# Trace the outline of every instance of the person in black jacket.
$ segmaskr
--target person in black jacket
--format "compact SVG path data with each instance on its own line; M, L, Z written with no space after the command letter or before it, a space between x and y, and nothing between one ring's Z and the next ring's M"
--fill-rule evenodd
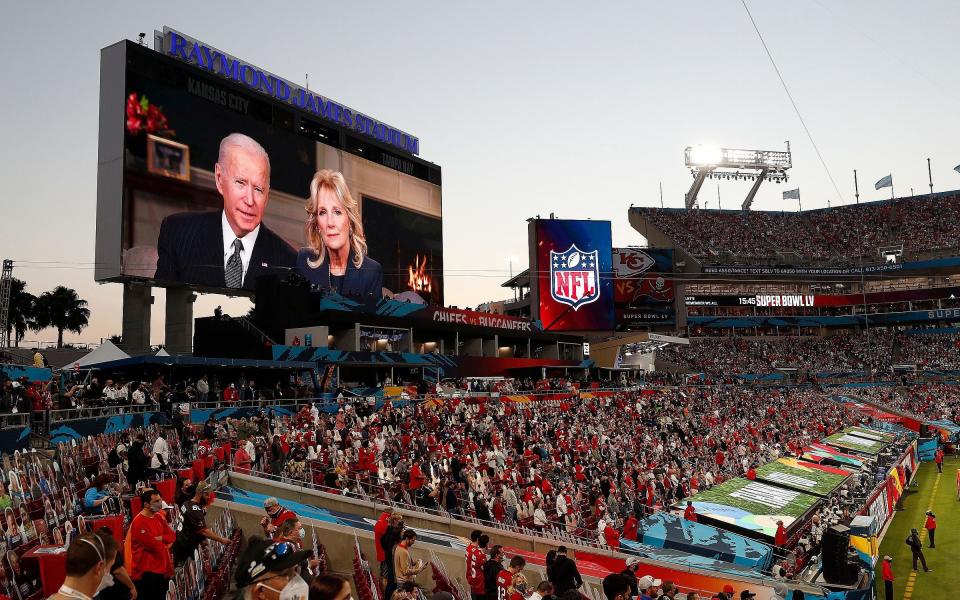
M279 476L282 472L285 458L279 435L274 435L272 443L270 447L270 467L273 474Z
M127 480L131 487L135 488L137 483L141 481L146 481L148 465L148 457L145 448L145 439L142 433L136 435L136 437L130 448L128 455L128 463Z
M157 244L158 260L155 276L157 280L187 283L212 287L255 289L257 277L272 273L282 273L296 265L296 253L290 245L262 223L270 192L270 166L268 154L255 140L243 134L233 133L222 139L214 174L216 188L223 198L223 210L203 213L182 213L168 216L162 222Z
M559 597L568 591L578 589L584 584L575 562L567 556L567 548L561 545L557 550L557 557L550 570L550 581L554 586L554 594Z
M498 589L497 582L497 577L504 568L502 562L504 555L502 545L497 544L491 547L488 560L484 563L483 568L484 585L486 592L486 598L489 600L496 600L497 596L496 590Z
M912 528L910 536L906 540L906 544L911 547L913 570L916 571L917 569L918 558L923 567L924 572L929 572L931 571L927 566L922 550L922 543L919 537L917 528Z
M387 569L384 574L386 580L385 591L385 598L390 598L397 586L394 564L394 549L401 539L402 534L405 528L403 517L400 513L394 512L389 518L387 530L383 535L381 539L381 545L385 553Z

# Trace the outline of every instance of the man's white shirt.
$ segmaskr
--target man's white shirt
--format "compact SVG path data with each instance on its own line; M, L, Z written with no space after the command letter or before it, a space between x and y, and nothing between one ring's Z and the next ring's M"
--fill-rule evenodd
M259 232L260 224L250 232L240 239L244 248L240 253L242 268L242 275L241 282L243 282L247 273L254 246ZM237 237L233 231L223 211L222 210L221 215L224 254L223 259L224 269L226 269L227 263L234 251L233 245Z

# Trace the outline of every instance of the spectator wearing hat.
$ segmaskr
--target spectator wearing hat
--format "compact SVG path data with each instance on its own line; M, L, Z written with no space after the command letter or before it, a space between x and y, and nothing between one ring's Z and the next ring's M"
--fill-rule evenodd
M887 555L883 557L882 575L884 582L885 600L893 600L893 585L895 577L892 566L892 557Z
M749 600L756 597L757 594L752 592L749 590L743 590L740 594L740 599L743 600Z
M911 548L912 556L912 569L916 572L918 559L922 564L924 572L929 572L931 571L927 566L922 550L922 543L920 539L916 528L912 528L910 536L906 540L906 544Z
M725 584L722 589L723 590L714 597L719 600L733 600L734 595L735 591L731 584Z
M206 507L209 501L209 495L212 488L205 480L186 488L186 493L193 492L193 496L182 504L182 527L178 533L172 549L175 564L179 565L186 561L202 543L206 539L210 539L225 545L230 543L229 539L219 535L207 526L205 519L206 515Z
M247 600L279 600L285 589L297 587L298 595L308 596L310 591L301 589L306 585L300 580L295 567L310 555L310 551L296 551L292 545L284 542L272 542L255 536L250 541L246 550L239 560L235 580L239 593L238 597Z
M661 580L649 575L646 575L638 579L638 588L640 593L639 600L653 600L658 597L658 589L663 584Z
M776 520L777 528L775 534L775 544L781 556L785 555L787 542L786 529L782 520Z
M267 515L261 519L260 523L267 538L273 537L281 524L288 519L296 519L297 515L293 512L280 505L276 497L268 497L264 502L264 509Z
M935 548L935 533L937 525L935 514L931 511L926 511L926 520L924 526L928 534L929 539L929 543L928 547L931 549Z

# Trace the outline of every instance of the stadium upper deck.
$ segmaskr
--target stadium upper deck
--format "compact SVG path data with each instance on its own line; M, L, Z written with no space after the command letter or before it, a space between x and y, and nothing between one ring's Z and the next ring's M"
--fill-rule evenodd
M940 258L960 256L960 190L800 212L666 209L641 207L630 208L630 223L648 239L652 246L677 248L709 272L709 267L734 266L819 267L851 267L886 263L888 254L894 254L898 263L908 263Z

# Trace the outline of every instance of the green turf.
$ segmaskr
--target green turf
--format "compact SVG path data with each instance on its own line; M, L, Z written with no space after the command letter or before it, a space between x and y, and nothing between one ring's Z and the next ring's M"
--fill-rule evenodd
M957 557L960 553L958 505L956 486L956 473L960 466L960 458L947 458L944 462L943 470L932 509L937 516L937 543L934 549L927 548L928 541L923 528L926 510L930 507L932 494L937 474L934 462L922 462L915 481L917 485L904 499L904 511L897 512L881 544L880 556L888 555L892 556L895 577L894 588L894 599L899 600L905 597L905 588L911 573L912 563L910 549L904 542L912 526L918 529L924 542L924 554L931 572L925 574L920 565L914 581L911 599L925 600L956 599L960 588L960 570L957 566ZM884 599L882 572L878 564L876 584L878 598Z

